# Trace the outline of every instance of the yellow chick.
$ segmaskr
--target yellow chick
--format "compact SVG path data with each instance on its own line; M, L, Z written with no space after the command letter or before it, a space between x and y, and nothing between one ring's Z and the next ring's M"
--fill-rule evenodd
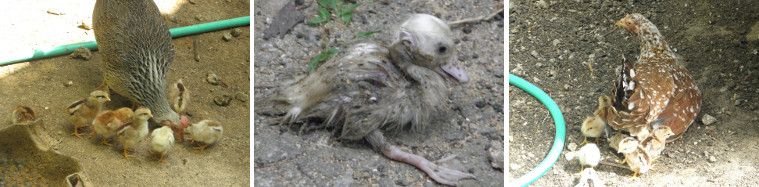
M92 135L95 138L98 134L103 137L102 144L106 145L111 146L108 139L114 136L117 131L116 130L124 124L131 121L134 115L134 113L130 108L124 107L115 111L107 110L100 113L92 122L92 126L93 130Z
M588 138L589 137L596 138L595 143L598 143L600 139L600 136L605 132L606 124L602 119L597 116L593 115L589 115L584 121L581 127L581 131L585 137L583 142L581 144L589 143Z
M222 138L223 128L220 122L213 121L209 120L204 120L197 123L189 125L185 131L190 136L191 140L200 142L205 144L194 149L199 149L202 151L209 145L214 143Z
M161 153L160 159L159 157L158 162L167 162L163 160L164 156L172 146L174 142L174 137L173 132L170 126L165 126L155 129L151 134L152 139L151 140L151 147L152 153L155 157L157 153Z
M90 94L86 99L83 99L73 103L68 107L66 109L66 113L70 122L74 124L75 132L71 134L81 139L81 134L77 132L81 128L89 126L93 120L101 111L104 103L110 100L109 95L106 91L100 90L93 90Z
M116 138L122 146L124 151L124 156L128 161L128 157L133 156L128 154L128 149L132 147L137 143L146 137L149 132L148 125L148 120L153 117L149 109L141 106L137 108L134 112L134 119L129 123L122 125L117 131Z

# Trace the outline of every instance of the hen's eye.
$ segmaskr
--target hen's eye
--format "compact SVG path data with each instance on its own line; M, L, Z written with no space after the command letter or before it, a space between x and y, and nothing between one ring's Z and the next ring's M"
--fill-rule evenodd
M448 49L444 46L440 46L437 50L440 54L442 54L446 52L447 50Z

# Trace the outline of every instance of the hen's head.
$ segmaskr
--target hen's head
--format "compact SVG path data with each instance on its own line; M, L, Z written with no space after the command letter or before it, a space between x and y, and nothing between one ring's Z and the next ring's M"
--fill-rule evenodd
M400 26L399 30L392 45L393 54L391 54L397 63L410 63L414 65L424 67L433 70L445 78L452 78L459 82L464 83L469 81L468 75L461 65L457 61L455 57L456 52L450 28L445 22L433 16L425 14L414 14Z
M652 33L659 33L659 32L656 26L641 14L637 13L628 14L623 18L616 22L615 24L624 28L634 35L638 35L642 34L644 35Z

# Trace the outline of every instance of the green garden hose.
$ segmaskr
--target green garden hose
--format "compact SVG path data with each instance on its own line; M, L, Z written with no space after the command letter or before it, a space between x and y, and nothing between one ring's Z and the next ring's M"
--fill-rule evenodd
M35 49L31 56L26 56L29 54L22 54L22 56L16 56L6 55L0 56L0 66L8 65L16 63L63 55L71 53L76 49L80 47L84 47L93 50L97 50L97 45L96 41L87 41L89 42L84 42L59 46L46 50ZM231 19L188 26L170 29L173 38L213 31L248 25L250 24L250 16L245 16Z
M556 104L546 93L527 81L512 74L509 74L509 84L517 87L527 92L537 99L547 107L554 121L556 128L556 133L553 145L548 154L539 165L526 174L512 182L512 185L525 186L529 185L542 176L553 166L558 159L563 149L565 142L566 126L561 112L559 108Z

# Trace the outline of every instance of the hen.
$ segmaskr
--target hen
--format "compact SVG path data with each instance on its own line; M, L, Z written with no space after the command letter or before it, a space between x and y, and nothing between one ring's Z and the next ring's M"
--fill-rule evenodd
M689 72L677 64L678 60L673 52L655 25L638 13L627 15L615 23L623 27L638 38L640 42L640 56L634 64L626 57L619 77L611 93L611 106L607 108L607 123L616 130L622 130L630 132L634 136L641 140L647 137L654 126L662 125L670 127L674 135L668 141L672 141L680 137L695 119L701 107L701 94Z
M147 106L155 115L153 122L163 125L171 125L176 129L180 121L180 116L170 107L166 93L166 76L174 56L174 50L171 40L171 35L155 3L150 0L97 0L94 7L93 16L94 33L103 61L102 67L104 80L99 89L108 90L108 87L121 95L129 98L135 106Z
M434 16L423 14L415 14L402 24L396 34L394 42L389 46L371 42L353 44L342 57L331 59L305 77L292 84L284 86L265 102L263 111L272 110L276 113L286 113L281 123L291 124L305 118L319 118L325 120L322 125L335 128L339 139L354 140L366 139L377 150L389 158L413 165L425 172L433 179L441 184L455 185L458 180L476 177L474 175L439 165L420 156L404 152L385 140L383 133L409 129L417 131L430 124L434 118L440 118L439 113L443 108L447 99L447 79L462 82L468 82L468 76L455 57L456 52L449 25Z

